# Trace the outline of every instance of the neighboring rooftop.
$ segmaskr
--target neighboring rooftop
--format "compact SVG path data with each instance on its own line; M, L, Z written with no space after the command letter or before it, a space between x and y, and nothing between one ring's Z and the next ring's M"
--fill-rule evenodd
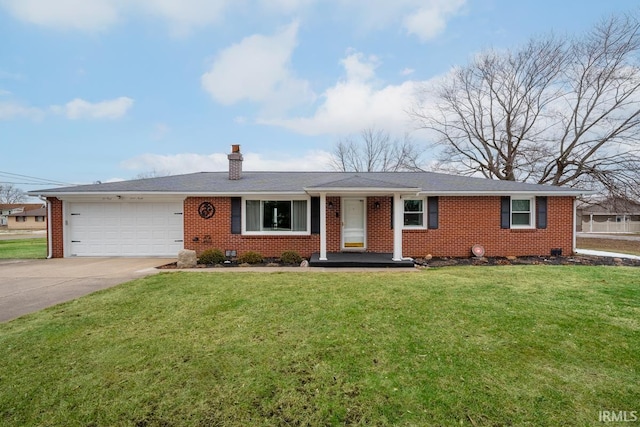
M31 217L42 216L46 217L47 215L47 209L42 207L37 209L27 210L18 213L14 213L7 216L11 217Z
M31 203L18 203L16 204L0 204L0 211L19 209L27 210L36 209L43 207L43 203L39 203L35 204Z

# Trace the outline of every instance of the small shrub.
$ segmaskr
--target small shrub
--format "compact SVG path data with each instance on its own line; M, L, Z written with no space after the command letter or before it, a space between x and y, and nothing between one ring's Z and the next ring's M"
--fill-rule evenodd
M286 251L282 253L280 258L282 263L289 264L299 264L302 262L302 258L298 252L294 251Z
M243 263L251 264L255 264L262 263L263 261L263 256L257 252L249 251L238 257L238 262Z
M217 249L209 249L202 252L198 260L199 263L208 265L217 264L224 262L225 258L224 254L221 250Z

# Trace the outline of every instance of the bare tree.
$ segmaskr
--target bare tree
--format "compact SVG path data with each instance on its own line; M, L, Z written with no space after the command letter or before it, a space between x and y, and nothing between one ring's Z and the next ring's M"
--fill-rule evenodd
M139 173L133 178L136 179L142 179L155 178L167 176L171 175L170 171L164 170L160 170L152 169L154 170Z
M12 184L6 184L4 185L0 185L0 203L7 204L16 204L25 202L27 197L25 192L21 189L17 188Z
M490 178L589 188L627 197L640 195L640 23L636 16L626 15L603 20L582 38L562 40L552 36L534 39L516 51L491 51L480 54L467 66L456 69L435 93L436 103L431 106L426 100L434 94L425 87L422 96L411 114L421 127L433 131L438 135L436 144L441 147L441 164L464 174L480 174Z
M362 172L385 171L420 170L419 164L421 153L408 135L401 139L392 140L390 134L386 131L373 128L367 128L360 131L359 138L349 137L339 140L332 153L331 164L332 168L339 171L349 171Z

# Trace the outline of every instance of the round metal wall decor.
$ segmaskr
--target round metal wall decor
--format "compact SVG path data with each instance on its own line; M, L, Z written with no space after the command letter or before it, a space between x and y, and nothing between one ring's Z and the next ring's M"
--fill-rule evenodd
M203 218L205 219L209 219L214 216L215 212L215 207L209 202L202 202L199 206L198 211L199 215Z

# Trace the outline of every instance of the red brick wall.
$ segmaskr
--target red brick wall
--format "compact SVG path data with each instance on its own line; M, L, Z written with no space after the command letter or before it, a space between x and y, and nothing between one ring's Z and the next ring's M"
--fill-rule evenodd
M551 248L561 248L564 255L571 254L573 249L572 231L573 221L573 197L548 197L547 228L526 230L500 229L500 197L439 197L439 228L430 230L403 230L403 256L421 257L425 255L463 257L470 256L473 244L481 244L486 250L485 256L503 256L550 255Z
M483 244L487 256L502 256L549 255L552 248L561 248L564 254L572 254L573 197L548 197L548 225L546 229L520 230L500 229L500 197L439 197L439 228L434 230L403 230L403 256L422 257L426 255L464 257L470 256L471 245ZM231 199L224 197L200 198L187 198L184 203L184 247L200 252L206 249L237 250L239 255L249 250L256 251L267 257L276 257L286 250L295 250L305 257L319 251L320 235L298 236L245 236L231 234ZM391 226L391 197L368 197L367 202L367 250L375 252L393 252L393 230ZM327 251L332 252L340 251L341 245L340 197L327 197ZM64 253L62 202L55 198L49 198L52 205L52 221L53 257L62 257ZM211 201L216 208L216 214L210 219L202 219L198 213L198 205L204 201Z
M52 241L52 254L47 254L54 258L62 258L64 254L63 224L64 224L62 201L56 198L46 198L51 204L51 218L49 219L51 222L51 235L47 238Z
M572 252L572 231L573 197L548 197L548 225L546 229L519 230L500 229L500 197L439 197L439 229L403 230L403 256L422 257L426 255L462 257L470 256L473 244L483 244L487 256L502 256L549 255L552 248L561 248L564 255ZM185 201L185 248L194 249L199 252L207 248L234 249L240 254L249 250L259 251L264 256L276 257L286 250L295 250L307 258L311 253L319 251L319 236L243 236L230 234L230 198L190 198ZM391 226L391 197L368 197L367 202L367 250L374 252L393 252L393 230ZM327 197L327 251L332 252L340 251L341 245L340 197ZM216 207L216 214L211 220L203 220L197 213L197 206L204 200L210 200ZM206 242L202 240L208 235L210 239ZM199 242L192 242L197 235Z
M223 197L190 197L184 201L184 248L195 250L198 254L207 249L217 248L223 251L236 249L238 256L248 251L255 251L267 257L279 257L284 251L291 250L296 251L305 257L309 257L311 253L319 251L320 241L319 235L295 236L245 236L238 234L231 234L231 199ZM216 213L211 219L202 219L198 213L198 206L205 201L209 201L216 207ZM193 241L197 237L198 241Z
M392 197L369 197L367 200L367 250L374 252L393 252L393 246L394 232L391 227L392 209ZM379 207L376 208L376 203L379 203ZM412 255L404 254L407 257Z

